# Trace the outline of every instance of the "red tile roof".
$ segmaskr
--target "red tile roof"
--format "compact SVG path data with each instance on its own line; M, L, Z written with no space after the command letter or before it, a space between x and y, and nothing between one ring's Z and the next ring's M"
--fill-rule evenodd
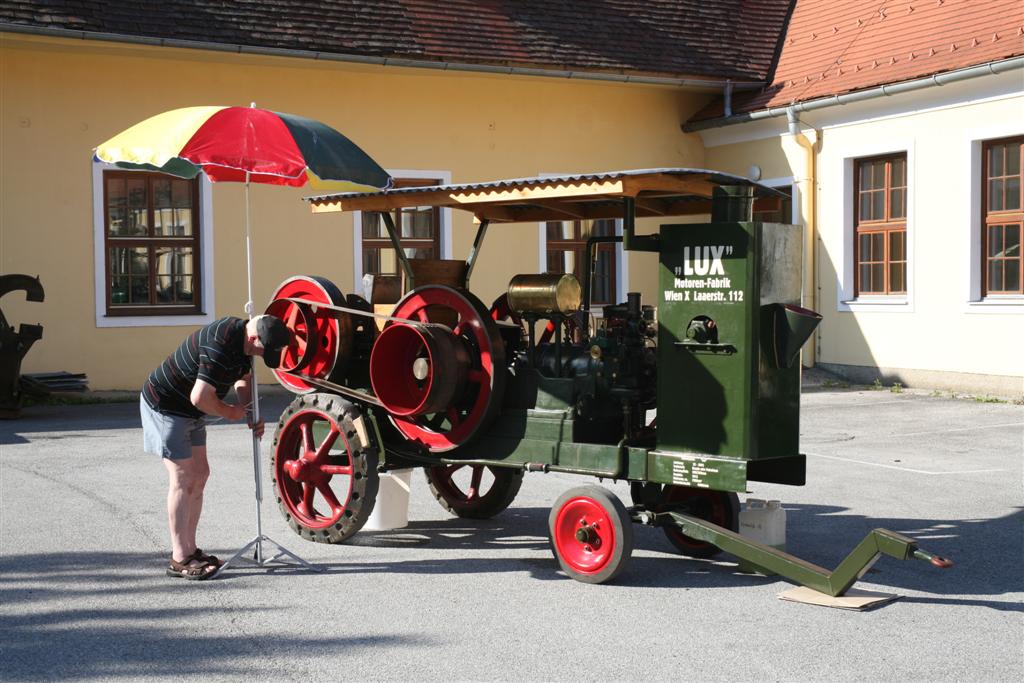
M432 0L261 0L137 0L131 3L96 0L0 0L0 30L54 29L376 57L672 77L693 76L764 82L767 78L793 0L447 0L443 3Z
M843 3L832 0L797 0L771 84L762 90L733 94L733 114L755 111L917 78L1024 54L1024 3L1019 0L851 0ZM723 107L720 98L693 117L690 122L723 116Z

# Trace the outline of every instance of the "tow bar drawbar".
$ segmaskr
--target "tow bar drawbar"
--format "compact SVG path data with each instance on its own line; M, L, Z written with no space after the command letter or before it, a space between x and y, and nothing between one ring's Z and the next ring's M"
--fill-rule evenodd
M689 537L710 543L733 555L794 582L833 597L842 596L884 554L900 560L915 559L928 562L937 568L946 569L954 566L951 560L919 549L915 540L886 529L876 529L870 532L839 565L835 570L831 571L779 550L744 537L737 533L704 520L674 511L659 513L633 510L631 516L635 522L658 526L674 526Z

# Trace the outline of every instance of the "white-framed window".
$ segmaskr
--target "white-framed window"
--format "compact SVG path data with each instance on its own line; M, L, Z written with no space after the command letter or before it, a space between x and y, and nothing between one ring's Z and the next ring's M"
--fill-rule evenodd
M609 237L622 235L622 221L618 219L550 221L541 224L540 238L541 246L539 270L544 273L573 273L583 285L585 276L586 258L586 243L590 237ZM590 301L593 314L600 315L602 306L624 302L628 288L628 276L623 265L625 261L621 243L596 243L592 256L596 260L592 276Z
M624 222L620 219L602 219L598 220L574 220L542 222L538 224L538 273L574 273L583 286L586 241L592 236L622 236ZM597 244L596 250L596 267L593 273L591 297L591 313L599 318L603 314L602 306L625 302L629 288L628 258L620 243ZM541 173L538 177L545 178L563 177L570 174Z
M204 175L190 181L155 172L126 170L108 164L92 162L93 196L95 320L97 327L192 326L207 324L215 319L213 273L213 214L210 182Z
M1024 135L986 141L982 147L982 210L981 243L982 294L985 298L1006 297L1024 297L1024 283L1022 247L1022 233L1024 229L1024 168Z
M905 296L907 291L906 273L907 269L906 232L907 194L906 154L898 152L854 160L854 232L852 248L855 296Z
M1019 273L1024 239L1024 230L1021 226L1021 196L1020 179L1024 169L1020 169L1020 143L1024 135L1024 126L1019 121L965 131L963 148L965 157L963 167L968 174L959 181L969 186L970 200L965 204L968 214L962 218L970 230L965 231L965 277L966 313L998 313L1021 314L1024 310L1024 293L1006 285L1024 286L1024 273ZM989 282L999 279L999 287L992 287ZM1014 151L1017 155L1016 162L1012 159ZM1012 198L1016 189L1017 199Z
M767 210L754 210L753 217L754 221L786 223L797 225L801 225L800 196L799 187L794 176L764 179L757 182L773 188L787 195L780 200L778 208Z
M838 311L912 312L913 308L914 276L914 142L906 140L882 141L873 144L841 151L837 158L841 167L834 177L842 178L842 238L838 296ZM835 217L824 215L820 220L827 221Z
M404 249L408 257L452 259L452 212L450 208L433 209L429 208L420 209L414 208L403 209L395 223L401 234ZM399 274L398 261L381 220L357 210L353 214L354 291L363 292L363 275L369 272L385 274ZM409 170L389 170L387 172L395 179L396 187L407 187L428 184L446 185L451 183L451 171Z

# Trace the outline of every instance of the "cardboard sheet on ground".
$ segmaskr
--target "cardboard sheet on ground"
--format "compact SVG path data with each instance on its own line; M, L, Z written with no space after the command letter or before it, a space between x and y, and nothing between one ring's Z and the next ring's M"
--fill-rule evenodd
M876 607L898 599L899 595L850 588L843 596L833 597L806 587L795 587L778 594L779 599L802 603L849 610L862 611Z

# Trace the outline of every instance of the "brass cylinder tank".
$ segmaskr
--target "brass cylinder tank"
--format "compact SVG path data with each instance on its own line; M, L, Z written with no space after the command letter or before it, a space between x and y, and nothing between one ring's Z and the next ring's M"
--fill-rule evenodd
M580 308L582 297L582 288L577 278L571 274L521 274L514 276L510 282L507 296L510 309L522 313L532 313L540 315L556 313L564 315L572 315Z

